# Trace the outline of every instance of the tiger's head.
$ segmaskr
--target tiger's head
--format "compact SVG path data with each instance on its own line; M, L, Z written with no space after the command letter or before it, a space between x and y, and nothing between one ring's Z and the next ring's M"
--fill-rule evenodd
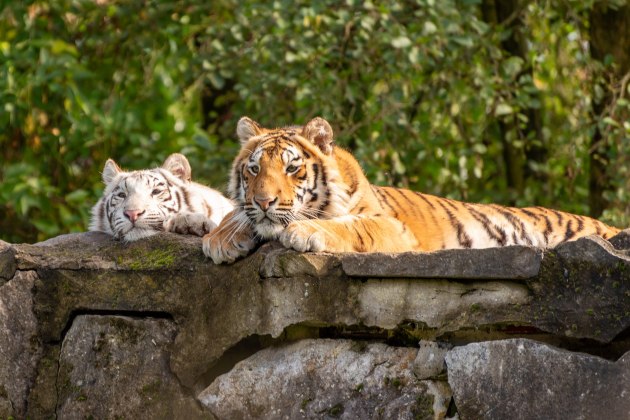
M89 230L106 232L112 235L117 239L127 241L133 241L153 235L164 230L163 223L171 215L178 212L186 199L178 187L183 186L191 180L191 168L187 159L182 154L171 154L160 168L125 172L111 158L106 161L102 174L102 179L106 185L102 196L92 210L92 216Z
M333 131L328 122L321 118L315 118L302 127L295 126L271 129L264 128L249 118L244 117L239 120L237 127L237 134L243 147L234 162L228 189L230 194L241 209L241 218L252 226L260 239L276 239L285 227L293 220L317 218L328 218L346 214L348 193L341 182L333 145Z

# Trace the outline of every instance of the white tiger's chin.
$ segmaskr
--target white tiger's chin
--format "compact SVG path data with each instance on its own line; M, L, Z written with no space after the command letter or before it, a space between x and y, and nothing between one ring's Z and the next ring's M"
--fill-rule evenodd
M254 225L254 229L259 237L265 240L276 240L285 228L280 224L274 223L266 219Z
M155 230L150 229L138 228L133 228L128 232L122 235L122 240L126 242L132 242L141 239L150 237L160 232Z

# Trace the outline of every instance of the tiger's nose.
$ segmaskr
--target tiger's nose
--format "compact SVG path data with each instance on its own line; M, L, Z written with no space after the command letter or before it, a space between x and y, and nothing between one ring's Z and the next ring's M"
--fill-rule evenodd
M276 202L278 198L277 197L273 198L266 197L264 198L256 197L255 195L254 200L263 211L267 211L271 205L275 203Z
M124 214L132 223L135 223L141 215L145 213L145 210L126 210L125 209Z

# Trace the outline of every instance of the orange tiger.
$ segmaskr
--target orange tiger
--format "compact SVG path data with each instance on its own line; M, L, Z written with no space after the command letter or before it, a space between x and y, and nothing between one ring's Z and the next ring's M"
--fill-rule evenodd
M248 253L258 241L278 239L284 246L300 251L365 252L431 251L456 248L482 248L513 245L523 245L547 248L585 236L595 234L607 239L617 234L620 230L594 219L540 207L514 208L497 205L472 204L398 188L374 186L369 183L356 159L348 152L334 145L332 128L323 118L315 118L303 126L268 129L244 116L238 123L236 132L243 146L232 166L229 192L236 203L235 209L223 219L218 228L203 238L203 252L216 263L231 262Z

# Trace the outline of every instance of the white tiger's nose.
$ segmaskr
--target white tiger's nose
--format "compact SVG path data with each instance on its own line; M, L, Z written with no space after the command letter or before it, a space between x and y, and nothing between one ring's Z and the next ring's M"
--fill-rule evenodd
M132 223L135 223L141 215L145 213L145 210L126 210L125 209L124 214Z
M254 200L263 211L267 211L271 205L275 203L276 202L278 198L277 197L273 198L268 197L262 198L256 196L255 195Z

